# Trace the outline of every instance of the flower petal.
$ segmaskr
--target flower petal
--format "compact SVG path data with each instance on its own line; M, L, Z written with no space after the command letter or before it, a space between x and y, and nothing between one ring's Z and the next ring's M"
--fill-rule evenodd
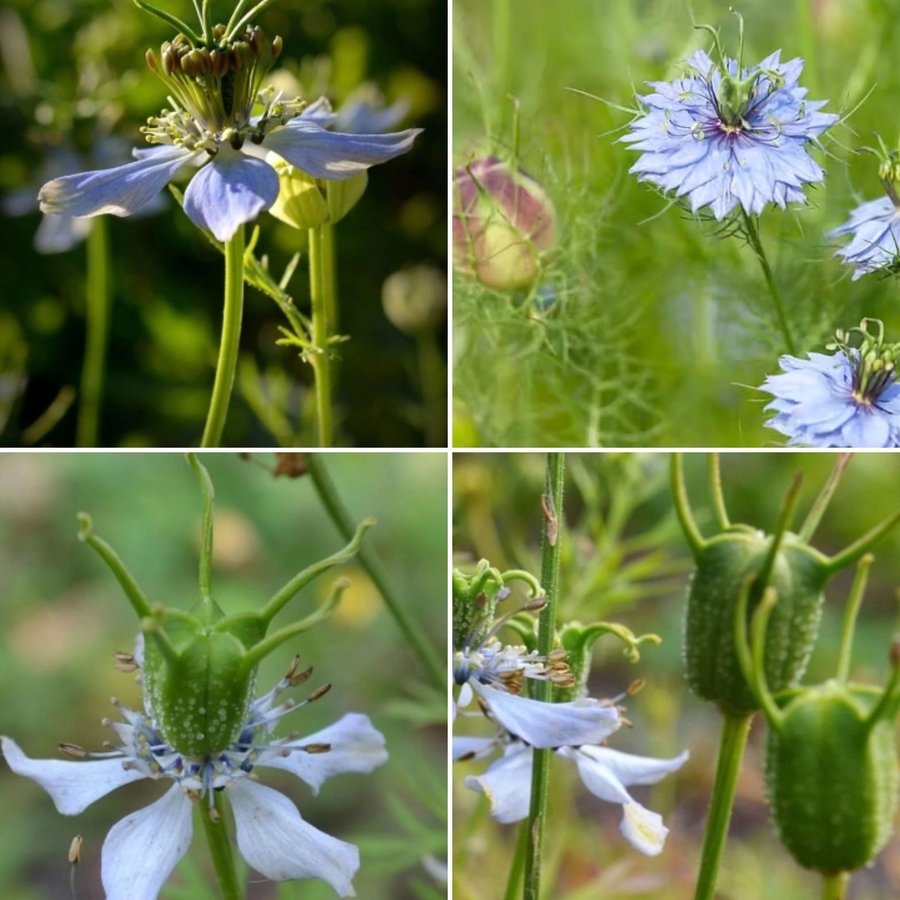
M300 747L310 744L330 744L332 749L323 753L307 753L297 749L285 757L276 752L259 760L257 764L286 770L294 774L313 788L313 792L317 794L323 782L331 776L346 773L369 773L388 760L384 736L372 724L365 714L349 713L330 726L300 740L287 743L284 747Z
M255 869L267 877L277 881L315 877L328 882L340 896L353 896L352 879L359 866L359 853L355 846L327 835L305 822L292 802L279 792L244 779L233 781L228 789L232 801L239 849L247 862Z
M499 724L512 734L534 747L545 748L600 743L619 728L621 724L617 710L613 707L589 698L569 702L547 703L511 694L499 689L483 685L474 678L471 682L474 689L483 699Z
M620 825L620 830L623 835L634 848L648 856L658 855L663 849L668 830L663 824L661 816L633 801L623 806L623 818Z
M609 772L624 786L655 784L665 776L679 769L690 756L687 750L672 759L660 759L641 756L599 746L582 746L573 752L580 769L583 761L584 768L602 768Z
M347 179L373 165L385 162L408 151L422 129L410 129L397 133L370 135L345 134L327 131L312 120L305 120L301 115L287 125L272 132L265 138L265 147L279 155L289 163L318 178L336 180Z
M106 900L155 900L172 871L188 849L192 838L192 805L181 788L175 785L153 804L127 816L114 825L105 839L102 850L102 881L106 894Z
M279 183L275 170L263 160L223 146L213 160L196 174L189 184L184 197L184 210L195 225L208 230L220 241L229 241L240 226L250 221L273 204L278 195Z
M113 168L64 176L48 182L41 189L38 197L42 213L55 215L88 216L110 214L122 217L133 214L152 200L183 165L201 158L202 151L191 152L183 148L164 146L149 149L141 159Z
M58 811L65 815L77 815L94 802L120 786L147 777L138 771L124 769L122 758L83 761L39 760L28 758L13 740L5 736L0 739L3 754L13 771L36 782L50 795Z
M498 744L497 738L463 737L452 737L452 757L454 761L476 759L490 754Z
M492 818L501 823L506 824L522 820L528 815L530 803L532 762L533 756L532 749L517 741L508 747L503 756L497 760L480 776L468 776L465 780L465 786L483 794L490 800Z

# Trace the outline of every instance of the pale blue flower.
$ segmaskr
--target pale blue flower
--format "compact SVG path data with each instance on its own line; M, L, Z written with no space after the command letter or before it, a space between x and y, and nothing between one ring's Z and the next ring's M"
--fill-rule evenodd
M151 119L143 130L153 147L133 151L137 160L122 166L53 179L42 188L39 198L43 213L81 217L102 214L130 216L146 205L184 168L198 168L184 195L184 210L197 227L208 229L220 241L230 240L238 228L271 207L279 193L279 176L265 156L270 152L317 179L344 180L408 151L421 130L413 129L391 134L347 134L329 131L324 125L334 120L318 101L309 108L298 100L286 101L270 90L260 91L261 81L282 49L279 37L270 42L255 25L225 46L210 49L193 47L183 35L162 45L159 56L148 53L148 63L169 89L172 108ZM257 103L264 109L260 115L252 115Z
M574 763L585 786L593 795L605 801L622 805L623 815L620 831L633 847L646 855L657 855L662 851L668 831L659 815L638 803L626 789L631 786L656 784L666 775L679 769L689 757L687 750L672 759L656 759L629 754L606 747L586 744L579 746L564 746L556 748L556 755ZM491 815L496 821L506 824L526 819L530 806L533 748L504 734L502 738L453 738L453 755L455 760L480 758L489 754L499 747L504 752L482 775L465 777L465 785L487 797L491 805Z
M738 62L726 57L723 66L715 64L705 51L699 49L688 59L689 75L670 82L651 82L652 94L638 97L644 111L631 124L631 131L620 139L643 153L630 170L639 177L690 201L692 212L708 206L719 221L739 205L748 214L759 214L768 202L784 208L788 202L806 203L803 186L823 181L823 170L807 153L807 145L813 142L840 117L818 111L828 101L806 101L807 89L797 85L804 61L796 58L781 64L779 49L754 66L738 71Z
M344 101L337 112L334 126L337 131L354 134L374 134L386 132L397 126L408 114L410 107L409 101L403 97L389 106L385 104L384 98L375 86L367 83L355 89Z
M896 379L893 347L871 355L864 347L860 349L845 347L832 354L810 353L806 359L785 355L779 359L782 373L767 377L760 390L775 396L765 409L775 415L765 424L789 437L789 445L837 448L900 448L900 386Z
M287 796L256 782L256 769L265 766L289 771L309 785L316 794L324 780L341 773L369 773L388 759L383 737L365 715L350 713L328 727L306 737L272 738L272 732L282 717L306 704L274 703L281 693L293 684L291 671L271 691L251 704L241 731L233 744L204 759L189 759L170 747L155 721L145 695L145 712L141 713L116 705L124 721L105 721L118 738L118 746L101 753L89 753L71 745L61 745L70 754L88 761L30 759L9 736L0 738L3 755L13 771L38 783L51 797L60 814L76 815L116 788L140 779L168 780L171 786L159 800L119 821L106 836L101 853L101 874L107 900L154 900L191 843L193 810L198 799L209 805L212 815L214 791L226 790L233 812L238 848L250 866L271 880L318 878L328 882L340 896L353 896L352 879L360 864L357 846L332 837L307 823Z
M461 650L454 655L453 678L461 688L457 702L460 707L468 706L476 693L493 719L507 731L535 747L544 748L601 742L622 726L619 714L614 705L591 698L580 698L570 702L546 703L519 695L523 688L523 679L535 679L568 684L572 679L565 664L526 651L524 647L502 645L494 638L478 648Z
M848 264L854 266L853 280L857 280L863 275L891 265L900 257L900 208L890 196L884 196L878 199L863 203L852 212L848 221L828 234L828 238L836 238L846 234L852 235L850 243L835 252Z

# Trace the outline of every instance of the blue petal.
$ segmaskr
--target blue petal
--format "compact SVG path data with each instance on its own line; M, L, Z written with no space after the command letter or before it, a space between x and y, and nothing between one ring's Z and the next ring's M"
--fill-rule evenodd
M278 195L279 181L275 170L263 160L243 154L228 147L222 147L213 160L196 174L188 186L184 199L184 210L195 225L208 230L219 240L224 242L230 240L240 226L250 221L273 204Z
M47 214L77 216L83 217L104 214L127 216L133 214L152 200L182 166L201 157L202 151L191 152L183 148L165 146L146 150L140 159L114 168L69 175L50 181L42 187L38 197L41 211Z
M381 135L353 135L327 131L312 121L304 121L302 116L267 135L264 142L265 148L276 153L292 165L317 178L336 180L348 179L373 165L385 162L408 151L422 129L410 129L400 132Z

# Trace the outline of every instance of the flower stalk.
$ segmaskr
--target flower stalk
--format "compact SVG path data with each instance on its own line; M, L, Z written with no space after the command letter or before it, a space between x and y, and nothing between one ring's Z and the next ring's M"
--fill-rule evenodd
M760 264L774 307L779 328L784 339L787 352L792 355L796 354L795 345L788 324L782 299L761 241L756 221L742 208L741 212L748 240Z
M110 303L110 288L108 234L105 220L97 218L91 224L87 239L86 296L86 343L80 390L79 409L76 431L76 444L80 447L95 447L98 443L100 409L102 396L109 329Z
M244 226L240 225L234 235L225 245L225 278L223 324L215 380L201 446L205 448L220 446L236 372L242 317L244 281L243 273L244 251Z
M753 715L724 714L721 730L716 774L704 838L700 868L694 900L713 900L719 866L728 831L734 800L737 781Z
M314 374L319 447L327 448L333 446L332 375L330 353L330 333L329 310L334 316L334 279L327 274L325 239L323 226L317 226L309 229L309 264L312 330L313 345L309 358Z
M833 874L823 875L823 883L822 900L843 900L846 896L846 891L849 881L850 873L846 872L838 872Z
M560 534L562 519L564 488L565 458L563 453L549 453L547 459L545 489L542 498L543 513L541 585L547 601L539 616L537 647L538 654L546 658L553 649L556 629L556 613L558 594L560 551ZM529 843L525 858L524 900L539 900L541 868L544 828L548 804L549 767L551 758L551 750L534 748L533 755L530 810L526 825ZM551 701L552 683L548 680L535 682L532 693L533 699L545 702Z
M238 878L231 843L228 838L226 826L224 791L220 791L215 794L214 818L211 810L199 805L197 811L203 825L204 832L212 859L223 900L242 900L243 895Z

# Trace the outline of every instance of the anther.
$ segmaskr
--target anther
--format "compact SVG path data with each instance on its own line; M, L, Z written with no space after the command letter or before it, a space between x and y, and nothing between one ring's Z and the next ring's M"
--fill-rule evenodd
M331 750L331 744L327 743L312 743L296 748L310 754L318 754L328 752Z
M158 67L158 62L156 57L152 50L148 49L145 54L145 59L147 63L148 67L151 71L156 72Z
M319 699L331 690L331 684L329 683L314 690L307 699L307 702L311 703Z
M80 861L80 855L83 839L81 835L76 835L72 840L68 852L68 863L75 865Z
M281 36L276 36L272 42L272 54L274 59L277 59L280 55L282 51L283 47L283 41Z
M64 754L74 759L78 759L82 760L87 758L88 754L81 746L73 743L63 742L58 744L58 749Z
M630 683L627 689L627 693L629 696L633 696L643 689L646 684L646 679L642 677L636 679Z
M117 651L115 655L115 668L119 671L127 673L132 672L139 668L133 654L122 651Z

